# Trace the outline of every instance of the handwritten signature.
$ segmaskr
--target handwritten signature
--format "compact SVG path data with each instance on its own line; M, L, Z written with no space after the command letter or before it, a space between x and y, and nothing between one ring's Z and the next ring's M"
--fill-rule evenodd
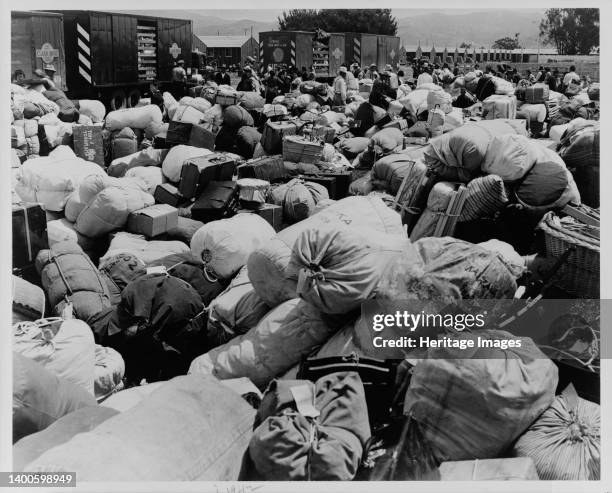
M252 493L259 489L264 486L242 485L233 485L221 486L215 485L216 493Z

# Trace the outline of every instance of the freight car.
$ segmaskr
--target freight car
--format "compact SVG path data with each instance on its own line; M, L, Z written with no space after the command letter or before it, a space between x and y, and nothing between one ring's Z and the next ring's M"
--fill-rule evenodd
M170 82L173 67L180 57L185 63L185 68L189 71L192 58L192 21L188 20L96 11L65 10L51 12L12 12L12 69L22 68L28 78L37 69L48 63L56 65L56 77L71 99L100 99L112 109L135 106L146 91L150 80L156 79L164 83Z
M336 76L340 64L345 63L349 66L353 63L358 63L362 68L375 63L380 71L389 63L395 68L398 66L400 51L400 37L362 33L320 33L301 31L270 31L259 33L260 61L263 66L277 67L281 65L307 69L314 68L317 79L328 79Z

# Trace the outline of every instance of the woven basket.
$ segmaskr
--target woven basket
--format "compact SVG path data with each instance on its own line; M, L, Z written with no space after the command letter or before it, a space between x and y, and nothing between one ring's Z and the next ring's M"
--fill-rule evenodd
M311 141L302 137L294 136L288 136L283 139L283 159L289 161L299 163L307 163L314 164L322 159L323 149L323 143L316 141Z
M548 256L561 257L567 249L574 248L567 260L559 270L555 278L555 284L562 289L581 298L588 298L599 299L600 293L600 248L599 239L591 237L584 233L595 233L599 236L599 228L588 226L570 217L561 218L553 212L549 212L543 218L539 225L544 234L546 251Z

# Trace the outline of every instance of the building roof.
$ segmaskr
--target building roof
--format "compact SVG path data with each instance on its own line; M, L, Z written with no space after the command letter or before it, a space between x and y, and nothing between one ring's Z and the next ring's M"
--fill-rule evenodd
M556 48L546 47L541 47L539 48L525 48L509 50L512 54L529 54L554 55L558 54ZM407 53L416 52L418 45L403 45ZM431 53L432 46L421 45L421 49L422 53L427 54ZM482 51L480 47L476 47L476 53L494 51L496 50L486 46ZM446 47L450 57L455 53L455 47ZM443 53L445 46L434 46L437 53ZM466 50L470 56L474 52L474 48L471 47ZM460 55L465 53L465 48L457 48ZM500 50L505 52L508 50Z
M249 39L253 39L256 44L258 42L250 36L207 36L195 35L201 41L209 48L235 48L242 47Z

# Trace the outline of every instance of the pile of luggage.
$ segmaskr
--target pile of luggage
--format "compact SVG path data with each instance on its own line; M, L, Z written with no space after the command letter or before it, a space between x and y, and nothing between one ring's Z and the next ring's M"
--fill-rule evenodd
M520 349L480 348L468 359L456 351L431 348L421 355L399 348L383 360L363 350L371 334L360 308L365 301L513 299L536 278L536 266L555 264L554 277L545 281L542 296L599 297L599 124L590 113L561 122L569 104L534 86L523 93L502 83L467 77L453 84L475 84L481 103L468 112L452 107L452 88L426 83L413 90L403 86L381 106L371 104L366 86L344 107L331 107L330 86L309 82L266 105L260 96L207 82L179 101L165 92L163 110L152 104L107 113L94 101L81 101L72 107L56 95L13 87L13 434L15 471L77 471L80 480L218 480L555 479L599 479L599 404L560 373L562 366L531 338L522 336ZM506 339L512 334L489 327L481 331L452 333L452 337ZM593 355L581 370L597 367L598 355ZM548 132L550 139L533 139L534 132Z

